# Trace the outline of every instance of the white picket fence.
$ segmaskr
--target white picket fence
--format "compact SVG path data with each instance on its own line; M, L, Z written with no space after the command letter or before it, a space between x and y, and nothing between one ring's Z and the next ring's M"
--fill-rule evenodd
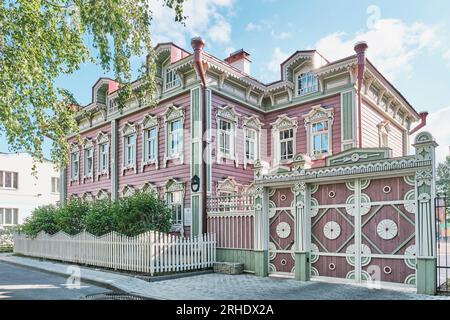
M63 261L74 263L123 270L153 274L201 269L212 267L216 257L216 242L214 234L205 234L189 238L180 237L163 233L150 231L134 237L130 237L114 232L98 237L85 231L73 236L60 232L53 235L41 232L34 239L22 234L16 234L14 238L14 252L23 255Z

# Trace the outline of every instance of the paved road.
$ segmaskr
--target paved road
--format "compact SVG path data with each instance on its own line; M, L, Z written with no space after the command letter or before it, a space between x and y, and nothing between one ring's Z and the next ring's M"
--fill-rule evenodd
M104 288L80 282L80 289L74 288L69 288L66 283L68 277L60 276L14 265L8 263L0 262L0 301L9 299L22 300L58 300L79 299L87 295L92 294L110 292L110 290Z

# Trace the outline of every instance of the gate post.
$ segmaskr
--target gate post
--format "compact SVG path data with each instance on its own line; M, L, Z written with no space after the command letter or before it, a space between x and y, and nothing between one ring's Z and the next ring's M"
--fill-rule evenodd
M254 230L254 247L255 269L255 275L264 277L268 275L268 233L269 235L268 226L268 194L266 188L258 184L255 191L254 201L255 205Z
M422 132L416 136L414 145L416 158L419 161L431 162L430 167L421 168L416 171L415 179L416 197L416 246L417 254L416 279L417 293L426 294L436 294L437 286L436 265L437 267L436 246L436 229L434 217L435 207L434 199L435 197L435 149L437 144L430 133L426 132Z
M293 189L295 200L295 248L295 279L302 281L310 281L310 255L308 242L309 230L310 229L306 213L309 212L307 205L310 201L307 201L308 191L308 185L303 181L299 181L294 184Z

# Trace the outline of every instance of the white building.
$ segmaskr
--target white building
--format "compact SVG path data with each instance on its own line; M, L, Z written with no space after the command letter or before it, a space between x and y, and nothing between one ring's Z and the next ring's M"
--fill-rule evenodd
M49 204L56 204L59 200L59 180L60 175L59 171L55 170L53 163L49 159L35 165L37 166L35 176L32 172L33 158L29 153L24 152L20 153L0 153L0 229L8 226L12 226L23 223L24 219L29 216L36 207Z

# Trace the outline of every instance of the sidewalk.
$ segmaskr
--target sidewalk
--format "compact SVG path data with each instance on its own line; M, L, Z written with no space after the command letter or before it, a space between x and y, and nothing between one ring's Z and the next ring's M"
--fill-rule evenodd
M245 274L235 276L211 273L154 282L148 282L131 276L81 267L81 281L90 282L132 294L153 299L181 300L185 299L194 300L299 300L422 300L450 299L450 297L421 295L405 290L370 289L366 287L357 285L329 283L318 281L301 282L289 279L281 279L266 277L259 277ZM11 254L0 254L0 261L6 262L68 276L68 264L39 260L15 256Z

